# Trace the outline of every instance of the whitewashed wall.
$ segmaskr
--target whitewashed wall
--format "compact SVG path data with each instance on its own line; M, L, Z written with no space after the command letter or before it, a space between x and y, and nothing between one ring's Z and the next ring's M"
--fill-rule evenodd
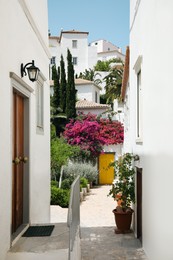
M104 61L115 58L119 58L123 60L124 62L124 54L121 53L117 51L110 51L112 52L106 51L108 52L102 52L98 53L97 58L99 60Z
M57 66L59 66L61 53L63 56L66 68L66 72L67 70L67 49L69 49L72 55L72 57L77 57L78 61L77 65L74 65L75 74L78 74L78 76L80 72L84 72L87 67L88 69L88 47L87 34L75 34L63 33L62 35L60 44L58 49L57 58ZM77 40L77 48L72 48L72 40Z
M6 253L10 246L11 236L12 179L12 114L13 116L12 95L13 92L9 73L13 72L20 78L20 67L21 63L25 64L29 62L33 59L35 60L35 65L39 67L44 76L48 79L48 71L49 61L47 33L48 29L47 24L47 0L41 0L33 1L27 0L16 0L10 1L2 0L0 3L0 23L3 24L1 31L3 38L0 43L0 65L1 69L0 78L1 85L0 92L0 109L1 113L0 140L0 151L1 157L0 172L0 231L1 235L0 244L0 259L4 260ZM44 113L44 135L36 135L36 128L35 91L31 94L30 101L30 119L29 134L30 142L29 146L30 154L29 162L30 168L30 223L34 223L49 222L50 183L49 180L50 176L49 129L49 85L47 80L44 87L44 102L45 106ZM28 75L22 79L35 90L35 83L28 80ZM35 22L31 25L29 21L31 16Z
M172 28L173 20L172 12L173 8L173 2L170 0L166 1L162 0L155 0L137 1L130 1L131 6L130 43L130 50L131 54L130 61L130 109L131 115L130 122L132 151L140 155L139 167L143 168L142 178L143 176L143 213L142 217L143 225L143 246L149 260L173 260L172 242L173 232L173 210L171 204L173 195L172 190L173 176L172 172L173 150L173 141L172 137L173 129L173 115L172 110L173 82L172 71L173 49L173 32ZM141 74L142 96L142 143L136 143L136 75L133 68L137 60L141 54Z
M89 68L93 69L97 62L97 50L95 46L88 46L87 51L88 49L88 62L87 60L88 65L87 67L89 70Z
M97 92L97 96L98 102L96 103L99 103L100 99L100 90L93 84L83 84L81 85L75 85L75 87L77 91L77 97L79 100L83 100L86 99L86 100L95 102L95 92Z
M120 156L122 155L122 144L119 144L115 145L110 145L106 146L106 144L103 149L104 149L104 152L115 152L115 160Z
M98 47L97 48L97 52L100 53L98 52L111 51L116 50L120 51L120 49L116 46L110 42L106 40L102 40L104 39L100 40L97 40L92 42L91 45L92 46Z
M123 121L124 127L124 138L123 149L123 153L130 152L132 152L132 146L130 136L130 127L131 129L130 120L131 115L130 110L130 90L129 85L128 83L126 93L124 101L124 105L123 118L124 116L122 123Z
M61 36L61 40L59 44L57 44L56 40L54 40L50 38L49 41L50 51L52 56L56 56L56 65L60 67L60 58L62 53L65 62L66 70L67 72L67 49L69 49L73 57L77 57L78 61L77 65L74 65L75 74L79 75L81 71L82 73L87 69L93 69L96 64L98 60L108 60L112 58L120 58L124 61L124 54L122 54L121 49L116 46L113 44L105 40L101 40L97 41L93 42L90 44L88 44L88 36L87 34L79 33L75 33L71 32L73 33L62 33ZM77 40L77 48L72 48L72 40ZM95 45L96 42L99 44ZM110 49L110 52L107 50Z

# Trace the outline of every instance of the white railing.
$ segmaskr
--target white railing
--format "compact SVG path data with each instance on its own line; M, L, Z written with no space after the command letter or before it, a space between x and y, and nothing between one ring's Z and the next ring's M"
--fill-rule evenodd
M77 176L73 183L72 182L71 188L70 199L68 211L67 224L69 228L69 260L80 260L81 258L80 238L80 176Z

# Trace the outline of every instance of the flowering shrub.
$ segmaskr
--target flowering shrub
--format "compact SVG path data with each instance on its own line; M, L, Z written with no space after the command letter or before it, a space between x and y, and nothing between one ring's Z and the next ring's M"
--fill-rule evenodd
M116 178L112 185L112 187L110 190L108 195L111 195L117 202L118 206L122 208L123 211L126 211L130 206L133 201L134 204L135 200L135 188L134 177L135 171L132 163L134 158L132 154L131 153L127 153L122 156L121 156L114 162L109 165L114 167L115 175Z
M120 122L109 119L97 118L97 116L90 114L90 113L86 115L82 114L75 120L73 119L66 125L65 130L63 134L68 143L72 145L78 145L81 149L87 153L92 156L98 156L103 150L103 145L118 144L119 144L123 143L124 137L124 130L123 126Z

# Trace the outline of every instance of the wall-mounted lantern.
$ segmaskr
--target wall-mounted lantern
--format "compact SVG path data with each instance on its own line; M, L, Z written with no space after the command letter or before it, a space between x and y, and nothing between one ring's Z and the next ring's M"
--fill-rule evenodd
M39 69L40 68L36 67L35 68L34 61L33 59L32 62L28 63L24 66L22 62L21 67L21 77L26 76L27 72L26 74L26 68L28 73L29 78L32 82L36 81L38 77ZM30 65L32 66L29 66ZM30 67L27 67L28 66Z

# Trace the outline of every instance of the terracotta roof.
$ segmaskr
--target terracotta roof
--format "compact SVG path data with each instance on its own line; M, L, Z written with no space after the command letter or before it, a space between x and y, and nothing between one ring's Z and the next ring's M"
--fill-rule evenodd
M126 48L126 51L125 62L124 69L122 82L121 95L122 101L124 101L126 91L129 77L129 66L130 54L130 50L128 45Z
M75 84L78 85L78 84L82 85L83 83L83 85L88 84L94 84L94 82L93 81L85 80L87 79L78 78L76 79L75 80Z
M61 31L61 35L62 33L71 34L73 33L74 34L89 34L89 32L80 31L74 30L70 30L66 31Z
M123 53L117 50L111 50L113 51L108 51L98 52L98 54L104 54L111 53L115 53L113 52L119 53L123 56L125 56Z
M60 37L56 36L49 36L49 39L54 39L58 41L59 41Z
M112 69L123 70L123 64L121 63L119 64L115 64L112 66L111 67ZM110 65L111 65L111 64L110 63Z
M89 32L86 32L74 30L63 31L62 29L60 36L59 43L61 40L62 34L87 34L88 36Z
M101 104L86 100L86 99L78 101L76 103L76 108L89 109L97 108L98 109L104 108L109 109L110 107L110 105L105 104Z
M96 84L95 85L94 81L90 81L85 79L80 78L76 78L78 79L75 79L75 85L94 85L101 90L102 90L102 88Z

